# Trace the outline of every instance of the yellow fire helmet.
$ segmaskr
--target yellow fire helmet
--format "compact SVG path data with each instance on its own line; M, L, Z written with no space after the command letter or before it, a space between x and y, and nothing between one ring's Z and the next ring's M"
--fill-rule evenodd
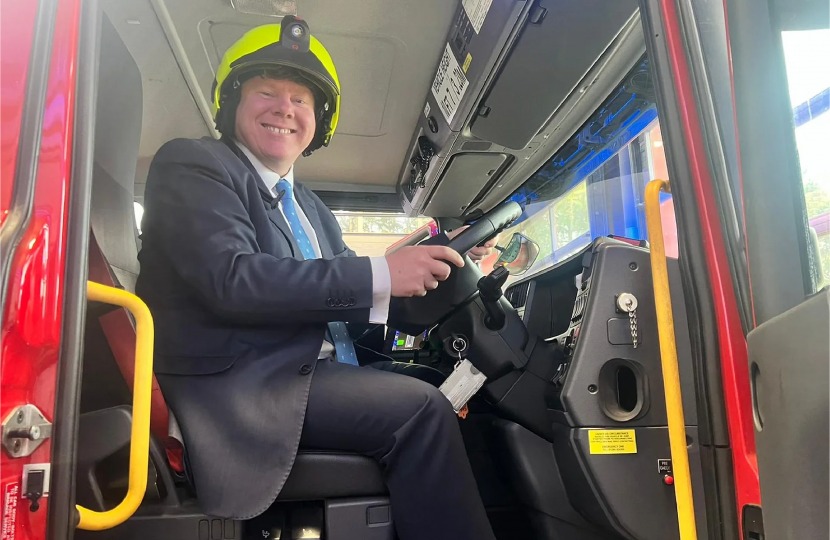
M310 32L308 25L304 20L293 16L285 16L280 24L269 24L254 28L246 33L226 51L218 67L211 91L213 116L217 129L225 135L230 135L234 132L236 109L240 100L242 83L256 75L265 74L275 78L296 78L306 83L315 94L316 119L317 123L314 138L302 155L307 156L320 147L328 145L337 126L340 108L340 83L332 60L327 50Z

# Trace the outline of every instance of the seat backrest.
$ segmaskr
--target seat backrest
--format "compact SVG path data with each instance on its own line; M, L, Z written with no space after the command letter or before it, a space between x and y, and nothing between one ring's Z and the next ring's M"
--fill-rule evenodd
M135 175L141 137L143 97L141 75L134 60L108 18L104 16L102 20L101 48L96 116L91 225L99 246L118 284L133 293L139 268L137 257L137 230L135 221L134 198Z
M142 81L137 65L109 20L105 15L102 19L102 28L95 138L89 258L89 280L134 292L139 269L136 225L133 195L142 121ZM116 309L100 317L99 322L117 364L131 391L133 387L136 336L133 320L124 309ZM169 411L158 384L154 376L151 406L151 431L171 449L178 445L168 437L169 425ZM168 452L173 468L181 471L180 454Z

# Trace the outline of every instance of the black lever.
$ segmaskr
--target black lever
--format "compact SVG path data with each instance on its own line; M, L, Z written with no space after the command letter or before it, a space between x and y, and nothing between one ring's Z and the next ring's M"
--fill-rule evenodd
M503 266L499 266L486 276L482 277L478 282L477 286L482 300L488 315L485 319L485 326L489 329L495 331L499 330L504 327L506 316L504 311L499 301L503 295L502 288L509 276L508 270Z
M418 140L418 150L415 155L411 158L410 162L413 166L411 173L410 183L413 188L425 188L425 175L429 167L430 162L435 154L435 150L427 137L422 135Z

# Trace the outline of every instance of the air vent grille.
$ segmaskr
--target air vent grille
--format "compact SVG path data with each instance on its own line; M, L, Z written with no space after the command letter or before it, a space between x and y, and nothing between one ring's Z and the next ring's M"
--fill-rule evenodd
M296 0L230 0L231 6L237 11L242 13L261 16L278 17L282 17L288 15L297 15L297 4Z
M506 299L510 302L512 306L516 309L522 308L526 305L531 281L526 281L510 287L509 287L505 294Z

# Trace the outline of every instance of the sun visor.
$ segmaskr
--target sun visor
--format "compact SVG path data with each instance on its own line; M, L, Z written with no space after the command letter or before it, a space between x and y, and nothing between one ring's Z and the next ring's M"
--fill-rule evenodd
M435 217L458 217L467 214L495 190L506 189L518 171L522 172L535 154L556 151L542 134L552 128L550 119L565 100L572 96L627 26L634 24L642 42L636 0L540 0L533 3L521 0L463 0L458 6L416 129L399 176L398 191L403 209L410 215L423 214ZM642 53L642 48L628 47L626 71Z

